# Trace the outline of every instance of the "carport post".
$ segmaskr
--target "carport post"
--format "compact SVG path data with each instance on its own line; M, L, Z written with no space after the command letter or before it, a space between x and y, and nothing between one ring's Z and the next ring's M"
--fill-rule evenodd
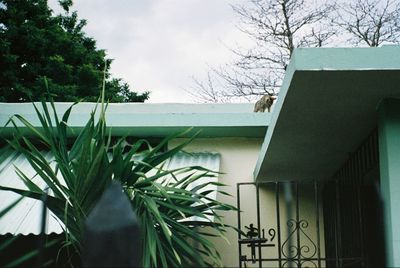
M400 180L400 99L383 99L378 106L378 123L379 145L379 154L381 185L381 195L383 200L384 212L385 241L386 249L386 265L390 267L400 267Z

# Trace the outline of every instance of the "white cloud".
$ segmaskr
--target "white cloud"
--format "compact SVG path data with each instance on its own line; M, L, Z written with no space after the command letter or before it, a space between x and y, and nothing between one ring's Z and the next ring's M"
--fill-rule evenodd
M182 89L192 86L191 76L202 76L207 70L207 64L215 66L227 62L234 56L224 45L233 46L237 43L245 43L246 39L242 33L235 28L235 15L230 6L228 0L152 0L140 1L118 0L113 1L103 0L76 0L73 5L79 16L88 20L88 24L83 31L97 40L98 47L106 49L109 57L114 59L111 71L115 77L121 77L130 84L134 91L151 90L150 102L191 102L195 101ZM55 10L56 0L48 2Z

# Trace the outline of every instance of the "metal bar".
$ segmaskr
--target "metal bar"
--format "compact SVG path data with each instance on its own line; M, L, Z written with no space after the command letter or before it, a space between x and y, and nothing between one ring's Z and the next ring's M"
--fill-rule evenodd
M372 149L373 145L372 144L372 140L370 137L368 140L368 153L369 169L373 164L373 160Z
M339 267L338 258L339 260L338 253L339 250L338 245L338 238L339 240L338 231L338 211L336 210L334 211L332 211L333 217L334 215L334 228L335 236L334 234L335 244L335 259L336 267ZM334 193L335 197L335 203L337 207L337 181L335 181L335 189Z
M281 257L281 239L280 220L280 183L278 182L276 182L276 210L277 224L278 242L278 254L279 262L278 260L279 266L279 268L282 267Z
M342 267L343 265L341 257L342 250L341 245L341 240L342 236L341 231L341 213L340 204L339 183L340 182L336 181L336 205L337 225L336 232L337 230L336 237L336 243L337 248L336 252L337 262L337 267Z
M253 185L256 183L252 182L243 182L242 183L238 183L236 184L241 186L244 185Z
M298 182L295 182L296 188L296 223L297 233L296 231L297 239L297 251L298 267L300 268L301 266L301 249L300 244L301 246L300 239L300 229L299 210L299 186Z
M379 163L379 147L378 132L376 128L375 131L374 135L375 139L375 152L376 162Z
M361 263L361 267L363 267L366 265L364 264L365 256L364 248L363 225L362 213L361 204L361 198L360 187L357 187L357 197L358 205L357 203L359 218L358 216L359 220L360 228L358 228L360 232L360 247L362 260Z
M241 183L237 183L237 215L238 225L238 229L241 230L241 226L240 211L240 185L242 185ZM239 266L240 268L242 267L242 263L241 259L242 253L241 247L242 247L240 243L238 243L239 251ZM241 234L242 233L238 232L238 240L242 239L241 238Z
M362 172L362 174L364 174L366 170L367 164L366 166L365 155L365 146L364 144L360 147L359 152L360 150L360 168Z
M363 178L364 171L361 166L361 152L359 149L357 152L357 160L356 158L357 162L356 165L358 172L357 177L358 175L358 181L357 179L358 185L361 184L362 176Z
M377 131L375 131L373 136L374 142L374 163L378 163L379 161L378 143L378 140Z
M320 231L319 206L319 196L318 183L315 179L314 183L315 197L316 215L316 220L317 238L317 249L318 263L318 267L321 267L321 263L320 244Z
M291 261L293 262L297 260L296 258L281 258L283 259L275 258L264 258L263 261L280 261L278 260L285 261ZM348 257L350 258L342 258L343 261L356 261L360 262L363 260L359 257L352 257L354 258ZM318 258L303 258L302 261L318 261ZM321 258L321 260L326 261L333 261L336 259L334 258Z
M257 222L258 234L258 238L261 238L260 233L261 235L261 231L260 214L260 208L259 191L259 184L256 184L256 197L257 215ZM262 244L258 243L258 248L259 268L262 268L262 260L261 262L262 256L262 250L261 245Z
M350 164L351 165L350 172L355 178L353 179L351 179L351 185L355 185L358 177L358 174L356 168L356 163L357 155L358 154L354 153L351 155L351 159Z

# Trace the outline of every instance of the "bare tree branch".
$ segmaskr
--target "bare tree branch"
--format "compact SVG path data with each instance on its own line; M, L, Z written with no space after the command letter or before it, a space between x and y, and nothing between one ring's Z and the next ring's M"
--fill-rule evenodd
M225 96L228 94L221 90L221 86L220 86L216 77L214 77L213 72L208 71L206 80L200 80L194 77L192 77L193 82L194 86L188 90L184 90L192 96L199 102L204 103L220 103L229 102L229 98Z
M245 51L236 49L230 49L239 59L229 65L212 70L225 84L225 89L218 92L226 98L240 98L253 100L261 95L277 93L287 65L295 47L321 46L336 33L324 25L329 22L328 16L335 6L326 4L318 6L313 5L312 1L302 0L250 0L249 5L233 6L233 10L239 15L240 21L238 28L254 40L254 47Z
M400 0L335 0L344 2L339 5L330 1L294 0L249 0L249 4L231 7L238 14L240 22L237 28L254 40L254 46L249 49L230 49L238 59L224 66L211 69L205 82L194 80L198 92L195 94L202 96L202 101L213 102L239 100L253 100L261 95L277 93L281 84L285 70L295 48L300 47L319 47L329 44L335 44L335 38L344 42L342 33L346 32L350 37L347 42L357 45L363 44L374 47L386 43L400 43Z
M400 43L400 2L397 0L355 0L352 2L343 4L343 8L337 12L332 22L348 32L351 36L349 41L356 45L364 44L371 47L376 47L384 43Z

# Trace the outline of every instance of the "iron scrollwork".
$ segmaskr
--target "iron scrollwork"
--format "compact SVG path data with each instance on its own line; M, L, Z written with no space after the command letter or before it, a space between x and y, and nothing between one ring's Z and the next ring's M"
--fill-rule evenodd
M304 259L309 259L306 261L314 266L316 264L309 260L316 256L317 252L317 247L313 240L307 235L306 230L309 226L309 223L305 220L299 220L291 219L287 221L287 225L289 230L289 234L287 239L282 243L281 251L283 256L290 260L283 264L284 267L288 262L295 263L300 266L304 264Z

